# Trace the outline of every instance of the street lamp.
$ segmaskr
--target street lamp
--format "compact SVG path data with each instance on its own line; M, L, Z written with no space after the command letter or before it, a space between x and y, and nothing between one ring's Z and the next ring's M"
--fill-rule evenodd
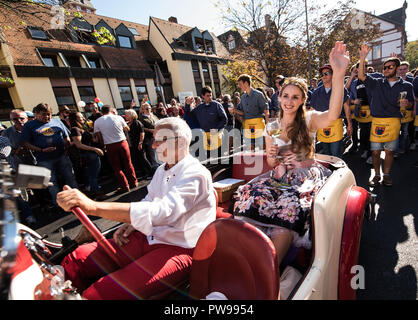
M309 77L309 83L311 87L312 85L312 79L311 60L311 54L310 41L309 30L308 13L307 4L307 0L305 0L305 5L306 23L307 40L308 50L308 59Z

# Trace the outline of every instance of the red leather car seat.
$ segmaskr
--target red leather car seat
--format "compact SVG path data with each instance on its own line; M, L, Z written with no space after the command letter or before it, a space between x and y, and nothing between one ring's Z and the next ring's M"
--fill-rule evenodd
M245 180L247 182L264 173L272 169L267 162L267 157L264 151L256 151L254 152L241 152L234 154L233 163L232 174L232 178Z
M204 299L210 292L221 292L230 300L276 300L279 296L278 264L274 245L267 236L255 227L242 221L231 219L219 219L210 224L203 232L199 239L194 251L192 267L190 277L190 297L196 299Z

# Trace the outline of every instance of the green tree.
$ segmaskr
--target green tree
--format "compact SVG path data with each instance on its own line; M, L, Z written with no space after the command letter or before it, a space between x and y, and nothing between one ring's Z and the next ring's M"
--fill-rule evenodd
M240 91L237 81L240 75L245 74L251 75L257 86L257 78L262 77L262 72L258 69L258 65L255 61L243 60L241 56L233 56L231 60L225 65L221 66L221 71L225 77L225 81L223 87L224 91L232 94ZM261 85L261 83L258 84Z
M406 49L406 55L405 59L410 63L410 70L412 70L416 68L418 68L418 40L414 40L416 41L410 42L408 43Z

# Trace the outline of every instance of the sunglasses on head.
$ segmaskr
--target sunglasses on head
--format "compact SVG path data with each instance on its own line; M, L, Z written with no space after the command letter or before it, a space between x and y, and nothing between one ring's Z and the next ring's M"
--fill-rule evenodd
M330 71L326 72L325 72L321 74L322 77L327 76L332 74L332 72Z
M389 69L390 70L394 68L396 66L392 65L388 65L390 66L385 66L384 65L383 70L385 70Z

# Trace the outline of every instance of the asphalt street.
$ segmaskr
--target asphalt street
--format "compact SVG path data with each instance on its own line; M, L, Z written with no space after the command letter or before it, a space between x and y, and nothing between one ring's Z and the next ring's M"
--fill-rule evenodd
M375 217L369 221L365 219L363 225L359 257L359 263L364 269L365 274L364 289L359 289L357 295L358 299L363 300L377 299L414 300L418 299L418 239L417 235L418 227L418 169L413 166L418 160L418 150L407 153L397 158L393 166L393 187L380 186L373 189L368 187L368 182L372 172L371 168L359 154L344 154L343 159L354 173L359 186L363 187L377 195L377 203L375 207ZM80 223L74 215L62 212L46 216L36 231L42 235L48 235L48 241L59 242L61 237L60 226L70 238L74 238L81 228ZM102 181L104 190L110 197L105 201L115 201L128 202L141 200L147 193L146 186L149 181L145 180L141 181L139 187L129 193L118 195L114 194L115 182L111 176ZM93 220L103 231L117 224L114 222L99 218Z

